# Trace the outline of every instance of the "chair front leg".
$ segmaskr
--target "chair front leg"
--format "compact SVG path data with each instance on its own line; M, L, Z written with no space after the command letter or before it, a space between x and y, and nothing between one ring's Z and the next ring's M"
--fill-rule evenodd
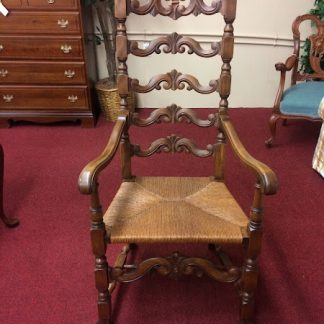
M250 236L245 260L242 271L242 275L240 283L241 287L240 291L241 295L240 323L252 323L254 315L254 295L257 287L258 275L258 257L261 250L262 230L262 193L260 184L258 182L255 187L254 199L250 214L249 230Z
M271 147L274 141L276 134L276 126L278 119L280 119L281 118L279 114L275 113L272 113L272 114L269 121L269 126L270 134L271 134L270 138L265 141L265 143L267 147Z
M95 257L95 283L98 294L98 324L105 324L112 323L112 316L111 295L108 288L109 284L108 265L106 255L107 244L106 241L106 233L105 226L103 219L102 209L99 200L98 189L96 184L92 194L90 211L92 220L90 232L91 236L92 249Z

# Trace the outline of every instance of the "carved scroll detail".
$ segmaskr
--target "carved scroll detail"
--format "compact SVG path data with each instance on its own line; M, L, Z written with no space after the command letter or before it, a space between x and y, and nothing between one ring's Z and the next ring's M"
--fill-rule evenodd
M141 93L145 93L154 90L161 90L161 83L164 83L162 87L166 90L170 89L174 91L178 89L182 91L185 87L185 82L187 85L187 90L191 90L193 89L197 92L204 94L208 94L217 91L218 87L218 80L212 80L209 82L209 86L202 86L199 82L194 76L187 74L183 74L175 69L170 72L165 74L161 74L157 75L150 79L149 83L146 85L140 85L138 79L130 79L130 83L132 90Z
M240 269L236 267L232 267L228 269L222 266L218 266L206 259L200 258L190 258L182 256L176 252L171 256L166 258L158 257L147 259L142 262L137 266L124 268L116 268L112 269L112 278L117 281L122 282L130 282L139 279L152 270L156 270L159 274L176 279L182 275L195 275L198 277L202 277L204 273L213 279L222 282L234 282L238 280L240 276Z
M139 0L128 0L128 11L140 15L145 15L149 13L154 16L159 14L164 16L168 16L174 20L175 20L182 16L186 16L190 14L194 14L196 16L200 14L211 15L219 12L222 5L221 1L212 1L211 5L207 5L203 0L190 0L190 1L187 7L179 3L185 0L166 0L171 2L170 5L163 6L161 0L150 0L148 3L141 5Z
M212 114L208 115L208 120L202 120L198 118L193 110L188 108L182 108L174 104L165 108L156 109L145 119L139 118L139 113L132 113L132 123L138 126L143 127L148 126L154 123L159 123L162 121L168 123L175 123L185 121L188 123L192 123L200 127L207 127L215 125L217 118L217 114Z
M321 64L321 60L323 59L324 55L324 35L313 35L309 37L309 38L311 42L310 55L310 63L314 71L319 73L323 71Z
M207 157L213 155L215 150L215 146L211 144L207 145L206 149L200 149L190 140L186 138L182 138L175 135L172 135L165 138L161 138L153 141L149 148L145 150L141 150L139 145L133 145L133 151L134 155L141 157L147 157L152 155L155 153L161 153L162 151L167 153L170 152L174 153L179 152L184 152L191 153L199 157Z
M192 123L200 127L207 127L215 125L217 121L217 114L209 114L207 118L207 120L202 120L197 118L195 113L192 109L186 108L180 108L176 113L176 120L180 121L186 120L188 124L189 123Z
M163 50L164 53L170 53L174 54L179 53L184 53L186 50L186 45L188 48L188 54L192 54L195 53L199 56L207 58L208 57L212 57L216 55L220 52L221 44L220 42L213 42L210 49L203 49L197 41L190 37L180 35L176 33L171 34L166 36L162 36L155 39L150 42L149 46L145 49L139 48L137 41L129 41L129 52L137 56L144 57L154 53L154 52L160 55L161 51L160 47L164 45Z
M320 18L315 15L307 14L297 17L293 23L292 28L294 37L295 47L295 54L298 47L299 49L300 35L300 25L303 21L310 20L316 26L316 30L315 34L311 35L309 38L311 44L309 60L314 73L310 74L304 74L299 76L300 80L304 80L308 78L323 78L323 71L324 41L324 22Z
M131 121L137 126L143 127L148 126L154 123L159 123L162 121L168 123L174 123L177 121L176 116L177 111L182 109L181 108L174 104L173 105L163 108L156 109L152 111L148 118L144 119L139 118L139 114L137 113L133 113L132 116L133 120Z

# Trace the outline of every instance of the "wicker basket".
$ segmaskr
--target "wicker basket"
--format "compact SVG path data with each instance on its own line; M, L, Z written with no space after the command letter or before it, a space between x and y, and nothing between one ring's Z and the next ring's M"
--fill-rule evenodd
M116 121L119 113L120 99L117 91L116 84L113 83L106 78L101 80L97 82L95 86L97 93L101 109L103 113L106 120L111 121ZM127 98L128 108L130 111L134 111L135 107L135 93L131 92Z

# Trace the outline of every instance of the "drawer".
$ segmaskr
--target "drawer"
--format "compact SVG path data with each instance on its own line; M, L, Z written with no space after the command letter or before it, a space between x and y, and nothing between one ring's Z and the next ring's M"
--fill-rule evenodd
M57 63L47 62L37 62L21 61L17 62L7 61L0 61L0 84L40 84L86 84L85 65L83 62L78 63L76 62L61 62Z
M22 8L23 6L23 0L2 0L3 5L8 9L13 9Z
M28 8L34 8L47 10L56 9L54 10L62 9L60 10L69 9L77 9L78 7L78 0L28 0Z
M40 87L24 86L17 87L4 86L0 86L0 109L4 110L8 110L12 109L17 110L21 109L42 110L63 110L67 108L79 110L85 110L89 109L88 90L86 86L68 86L58 87L44 86Z
M2 0L2 2L7 9L23 9L21 8L28 9L26 8L32 9L36 9L53 10L78 9L78 0Z
M31 37L2 36L4 37L0 37L0 59L62 59L66 60L75 59L81 59L83 54L83 49L81 37L67 38Z
M25 34L29 33L38 34L80 34L81 30L79 12L27 12L13 11L7 16L0 15L0 29L2 34L12 34L16 33Z

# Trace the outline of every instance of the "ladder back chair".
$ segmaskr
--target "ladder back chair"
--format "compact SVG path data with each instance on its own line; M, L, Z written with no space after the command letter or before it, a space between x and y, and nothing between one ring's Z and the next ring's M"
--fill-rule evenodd
M101 154L85 166L79 178L79 188L82 193L91 195L91 235L92 247L95 258L95 280L98 293L98 323L111 323L112 317L111 295L117 284L134 281L153 271L169 277L193 274L200 275L204 274L218 281L232 283L238 288L240 299L240 321L246 323L253 321L254 293L257 283L257 262L261 247L262 227L262 196L276 193L277 183L275 174L264 164L253 158L243 146L231 122L228 112L228 98L230 93L231 75L231 64L234 44L233 23L236 13L236 0L225 0L213 1L210 5L201 0L189 0L185 6L180 0L165 1L157 0L142 1L120 0L115 2L115 14L117 21L117 30L118 86L120 98L120 114L115 124L107 145ZM209 49L203 49L195 39L175 33L159 37L151 42L147 48L141 48L137 42L127 39L126 20L130 13L140 15L163 15L175 20L183 16L201 14L205 15L222 14L224 21L223 35L219 42L212 43ZM143 58L162 51L168 54L181 54L185 52L203 57L221 56L221 73L217 80L213 80L206 86L199 83L198 79L191 75L172 70L168 73L154 76L145 85L128 75L127 62L129 53ZM201 94L218 92L220 97L218 110L206 120L200 119L190 108L181 108L174 104L154 110L146 119L127 110L127 97L130 91L141 93L147 93L153 90L160 90L161 84L165 90L194 90ZM132 172L132 157L147 157L158 152L191 153L199 157L212 157L214 173L207 177L135 177ZM192 123L200 127L214 127L219 131L215 135L214 142L203 149L187 138L172 135L153 141L149 147L144 149L132 142L129 135L129 128L135 126L144 127L161 122L177 123L182 121ZM251 170L256 179L251 211L247 216L224 184L224 159L226 142L230 143L238 159ZM186 257L177 252L165 257L152 257L130 265L127 261L127 255L134 245L158 243L169 249L169 243L200 243L214 248L217 253L217 262L198 257ZM120 147L121 165L121 185L105 213L101 209L98 189L99 175L109 164ZM245 252L241 264L234 265L220 247L223 244L236 244ZM108 265L106 256L107 244L126 244L114 265Z
M324 95L324 22L314 15L306 14L297 17L294 21L292 27L294 46L294 50L292 55L288 57L285 63L280 62L275 65L276 70L280 72L280 79L279 86L275 100L274 106L269 120L270 138L266 140L265 144L270 148L275 140L276 132L276 124L279 119L283 119L284 125L288 119L304 119L312 121L322 121L318 113L320 103ZM301 39L300 25L305 21L312 22L316 28L313 34L308 37L310 42L309 63L312 70L306 73L299 70ZM285 89L286 75L291 70L291 79L290 86Z

